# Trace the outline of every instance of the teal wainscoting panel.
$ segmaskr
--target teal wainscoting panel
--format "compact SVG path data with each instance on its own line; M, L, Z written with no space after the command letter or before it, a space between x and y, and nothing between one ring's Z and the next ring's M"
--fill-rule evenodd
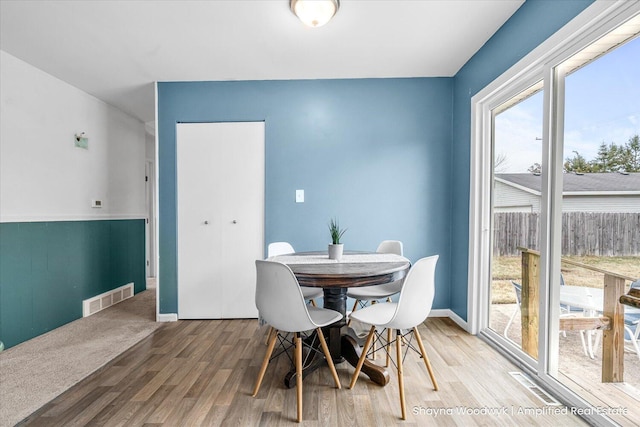
M0 338L7 348L49 331L81 317L83 300L132 282L137 293L145 289L145 227L143 219L126 220L74 221L50 222L0 223Z

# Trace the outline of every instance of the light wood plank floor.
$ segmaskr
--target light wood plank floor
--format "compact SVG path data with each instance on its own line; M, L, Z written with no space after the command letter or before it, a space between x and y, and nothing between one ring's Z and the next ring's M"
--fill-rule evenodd
M285 355L271 362L257 398L250 397L264 352L265 328L258 328L257 320L211 320L207 321L180 321L167 324L98 371L52 401L23 421L21 425L46 426L216 426L220 425L257 426L296 425L296 391L283 386L283 377L290 367ZM328 368L317 371L304 380L303 426L387 426L392 425L413 426L430 424L458 426L517 425L570 426L587 425L573 415L554 415L534 396L509 375L516 367L479 339L469 335L448 319L429 319L420 329L440 387L439 391L433 390L423 363L416 354L409 353L404 364L407 411L407 421L401 421L396 374L392 372L390 385L379 387L362 375L353 391L347 388L353 368L345 362L336 366L343 386L341 390L335 388ZM499 414L473 413L495 409ZM536 408L543 414L535 415Z

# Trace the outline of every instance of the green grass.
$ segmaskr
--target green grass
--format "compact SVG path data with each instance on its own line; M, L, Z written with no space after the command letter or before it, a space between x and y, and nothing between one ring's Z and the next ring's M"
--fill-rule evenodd
M493 257L492 274L493 279L491 291L492 295L492 304L515 303L515 295L511 281L521 283L521 257ZM640 257L617 257L573 256L563 258L615 273L634 278L640 278ZM563 263L561 269L566 284L576 286L603 287L603 274L580 267Z

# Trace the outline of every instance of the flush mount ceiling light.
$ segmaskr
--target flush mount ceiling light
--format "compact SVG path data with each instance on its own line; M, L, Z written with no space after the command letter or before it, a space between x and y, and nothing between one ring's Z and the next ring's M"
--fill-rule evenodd
M290 0L290 7L292 11L302 22L311 27L319 27L325 25L335 14L339 8L339 0Z

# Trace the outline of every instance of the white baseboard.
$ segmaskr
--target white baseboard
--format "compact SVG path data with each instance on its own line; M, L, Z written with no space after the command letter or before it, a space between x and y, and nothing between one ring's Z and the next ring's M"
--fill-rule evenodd
M469 327L468 323L459 316L456 313L449 309L437 309L435 310L431 310L429 317L448 317L464 330L469 333Z
M448 317L464 330L468 332L468 325L466 321L465 321L451 310L449 309L438 309L436 310L431 310L429 317ZM156 318L156 322L174 322L178 320L177 313L157 313Z
M156 316L156 321L159 322L174 322L178 320L178 316L177 313L157 313Z

